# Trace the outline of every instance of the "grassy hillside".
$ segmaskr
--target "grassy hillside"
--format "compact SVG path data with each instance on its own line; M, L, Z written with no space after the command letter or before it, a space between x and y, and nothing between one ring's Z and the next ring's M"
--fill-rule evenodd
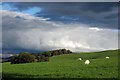
M51 57L49 62L30 63L24 64L17 64L3 63L2 68L3 66L3 77L26 78L117 78L118 74L118 51L116 50L112 50L114 51L109 51L95 52L89 53L71 54L67 54L56 56ZM85 65L84 63L86 59L88 59L92 62L88 65ZM83 59L80 61L76 60L80 57ZM111 58L109 59L105 59L106 56L108 56Z

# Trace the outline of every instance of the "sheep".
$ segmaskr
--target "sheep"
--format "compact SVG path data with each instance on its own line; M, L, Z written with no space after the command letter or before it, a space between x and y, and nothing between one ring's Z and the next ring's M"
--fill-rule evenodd
M14 55L12 54L10 54L10 57Z
M85 64L89 65L87 64L90 64L90 62L91 61L87 60L86 59Z
M104 58L109 59L108 55L107 57Z
M80 58L78 58L78 60L83 60Z

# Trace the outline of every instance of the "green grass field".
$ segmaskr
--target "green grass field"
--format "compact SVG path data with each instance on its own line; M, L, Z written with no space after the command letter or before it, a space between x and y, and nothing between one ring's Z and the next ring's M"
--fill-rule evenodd
M41 62L22 64L18 64L2 63L2 69L3 77L16 78L117 78L118 76L118 51L116 50L112 50L114 51L109 51L95 52L89 53L71 54L68 55L68 54L57 56L51 57L49 62ZM85 65L84 63L86 59L90 60L92 62L88 65ZM80 61L76 60L80 57L83 59ZM106 56L108 56L111 58L109 59L105 59Z

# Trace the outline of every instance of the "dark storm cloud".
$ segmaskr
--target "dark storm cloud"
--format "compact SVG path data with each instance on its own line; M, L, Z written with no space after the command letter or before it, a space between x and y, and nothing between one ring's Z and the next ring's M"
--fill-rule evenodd
M47 2L31 2L33 3L29 2L19 2L15 3L17 2L13 2L9 4L16 6L14 7L16 7L20 10L26 9L32 7L40 7L44 9L46 11L50 11L55 12L59 11L57 12L60 13L66 14L66 10L70 9L72 12L77 12L75 11L79 12L80 11L81 13L80 9L86 11L100 12L104 12L112 10L111 9L111 8L119 6L118 5L118 3L116 2L51 2L53 3ZM4 4L6 4L5 2Z
M16 3L16 2L14 3L8 3L11 5L17 8L17 10L21 11L26 10L33 7L37 7L41 8L41 11L35 14L40 17L42 16L46 18L48 17L51 18L52 21L56 21L69 22L67 23L72 22L80 22L88 24L92 24L92 26L96 26L103 25L102 27L109 28L115 28L116 30L117 26L117 22L118 18L117 20L118 10L118 3L116 2L50 2L52 3L48 2L20 2ZM4 4L6 4L5 2Z

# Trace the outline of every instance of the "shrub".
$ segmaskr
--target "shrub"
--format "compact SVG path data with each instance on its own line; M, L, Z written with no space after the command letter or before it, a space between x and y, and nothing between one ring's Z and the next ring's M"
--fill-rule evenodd
M18 57L19 56L16 55L12 56L10 62L11 60L11 64L15 64L20 63L18 61Z
M54 50L46 52L35 54L31 54L27 52L22 52L18 55L15 55L11 57L11 64L25 63L36 62L40 62L49 61L49 57L63 54L67 54L72 53L70 50L62 49L57 49L59 50Z
M35 60L35 56L30 54L31 53L24 52L20 53L17 57L16 55L11 58L11 64L24 63L28 63L36 61Z

